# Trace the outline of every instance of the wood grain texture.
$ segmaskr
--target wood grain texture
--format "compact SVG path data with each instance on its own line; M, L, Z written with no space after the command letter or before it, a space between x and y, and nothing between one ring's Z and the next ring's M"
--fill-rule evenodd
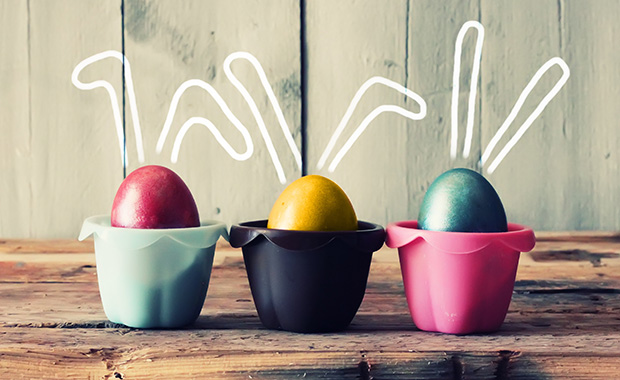
M605 106L606 101L618 98L618 73L606 70L607 62L618 62L618 53L608 47L612 40L619 37L620 30L615 21L619 11L617 2L599 2L583 9L584 4L578 1L529 1L516 3L508 1L483 1L481 18L487 32L483 56L481 81L482 103L481 116L483 127L482 135L483 147L487 144L508 115L521 92L537 71L548 59L558 56L565 60L571 70L571 76L562 90L551 102L498 168L489 178L501 196L510 219L542 229L588 229L593 227L612 230L620 228L619 213L602 211L619 202L618 164L617 153L620 143L620 133L617 128L607 128L609 121L618 119L618 108ZM494 157L562 75L560 67L553 67L542 79L528 98L513 124L496 148Z
M612 158L619 145L619 131L602 120L617 120L617 107L604 107L605 99L617 99L617 86L604 86L617 80L617 74L606 71L604 62L616 62L615 50L605 48L615 36L617 27L601 30L601 24L617 16L617 4L601 2L582 20L583 4L575 1L536 1L524 2L496 1L442 3L421 1L411 2L386 3L379 7L357 2L344 3L312 2L307 6L308 66L308 118L310 169L319 157L359 84L372 75L382 75L402 83L423 96L428 105L428 115L422 121L406 121L399 115L384 115L376 118L332 175L346 189L362 217L382 223L415 218L425 190L435 177L451 167L469 167L483 172L559 78L561 73L558 66L549 71L535 88L508 132L501 140L484 169L477 165L482 152L508 115L521 92L540 67L550 58L560 56L574 69L569 81L493 174L486 174L503 199L510 220L530 225L536 229L619 229L618 213L602 211L610 205L618 203L617 161ZM449 158L450 114L455 41L459 29L467 20L479 20L486 29L479 86L475 112L472 152L469 159L461 158L467 112L467 103L476 33L470 30L464 39L460 82L458 158L453 160ZM407 106L394 91L376 93L368 92L368 104L360 103L358 113L336 147L341 146L354 128L373 107L384 102ZM578 53L586 44L592 61L582 62L585 55ZM588 108L589 99L599 99Z
M107 141L116 141L110 102L104 89L81 91L71 83L71 75L75 66L84 59L102 51L121 48L120 23L120 1L101 2L89 0L29 1L30 37L29 41L31 74L30 79L31 102L29 108L32 132L30 146L32 164L30 170L18 174L27 177L32 198L17 211L30 214L28 231L21 231L19 235L33 238L76 237L83 219L97 213L105 213L111 206L115 191L122 178L118 145L110 145ZM84 83L102 79L107 80L121 93L120 65L109 58L95 67L86 68L80 77ZM2 217L7 218L15 213L3 210ZM3 237L11 236L3 233Z
M470 43L469 49L463 49L460 80L459 109L457 118L459 127L458 154L454 161L450 157L452 90L452 76L454 68L454 53L456 36L464 22L478 19L479 9L477 2L463 2L457 1L443 2L423 1L425 2L409 1L409 39L410 43L408 63L409 69L408 88L420 93L427 102L428 110L426 118L415 125L415 134L409 139L410 145L401 160L407 163L408 190L409 204L405 219L412 220L417 219L419 209L426 191L435 178L445 171L455 167L475 168L477 154L480 149L478 142L473 138L470 158L463 158L461 154L465 140L464 135L467 113L468 91L472 69L474 33L469 33L464 40ZM474 137L480 128L478 120L474 120ZM407 128L411 128L413 123L409 122ZM391 207L399 208L398 203ZM392 171L392 175L400 175Z
M299 3L292 1L245 2L241 1L186 1L182 2L129 0L125 4L125 26L126 54L131 63L147 163L163 164L172 168L186 181L198 204L201 218L222 220L229 224L255 219L266 219L275 199L285 187L280 183L262 135L248 104L226 75L223 68L225 59L232 53L239 51L249 52L258 59L276 96L297 147L301 146L299 33L300 27ZM195 115L210 120L238 153L244 152L246 148L242 137L211 96L200 88L190 88L182 97L162 153L157 155L155 149L174 93L181 84L189 79L199 79L214 87L234 114L248 129L254 145L254 154L246 161L236 161L227 154L207 128L201 125L194 125L184 138L177 165L170 160L174 140L184 122ZM296 164L266 93L253 66L245 60L237 60L230 65L232 72L246 88L256 103L289 183L300 176L301 170ZM129 171L138 166L130 108L127 112Z
M453 44L460 25L478 14L477 6L455 1L447 3L398 1L383 3L378 7L374 1L359 2L355 1L337 2L320 1L307 3L308 87L307 95L309 170L331 177L340 184L350 197L360 218L384 224L398 220L417 218L418 209L426 190L434 178L452 165L449 154L449 140ZM365 81L374 76L381 76L405 86L421 96L428 105L427 117L416 122L394 113L386 112L375 118L349 151L333 173L328 172L328 166L341 148L366 116L377 107L386 104L393 104L416 113L421 109L413 100L392 89L382 85L374 85L363 96L323 169L317 171L317 164L355 94ZM473 166L472 160L459 162L462 166ZM465 120L463 111L460 119Z
M98 51L120 47L120 37L112 32L120 12L117 4L88 1L30 1L26 2L1 2L2 34L0 77L3 89L0 93L0 111L3 137L0 142L3 181L0 185L0 232L3 237L27 236L32 237L75 236L84 217L111 203L110 192L115 191L112 179L121 177L122 173L112 164L116 151L106 151L100 140L114 137L113 131L102 127L109 122L109 103L92 101L91 95L77 90L71 83L72 68L83 58ZM118 72L108 68L100 68L100 73L113 83L121 84L113 79ZM81 80L93 80L93 73L85 72Z
M403 291L396 251L385 248L375 254L371 268L366 296L351 326L343 332L328 334L297 334L263 329L253 305L243 264L237 250L221 247L220 252L229 255L214 268L206 302L199 320L187 328L175 330L149 330L133 329L106 321L100 304L93 253L76 253L72 242L67 245L67 253L61 253L61 243L52 244L59 253L42 253L51 249L48 242L7 241L6 246L40 246L40 253L5 252L0 257L0 365L5 377L13 379L49 377L110 379L119 378L255 378L270 379L315 378L338 379L482 378L553 379L557 378L596 379L614 378L620 370L620 241L615 234L546 234L542 237L532 254L522 254L512 302L505 323L498 333L461 336L422 332L416 329L409 315ZM65 260L55 260L60 254Z
M597 225L610 230L620 230L620 211L612 206L620 203L620 181L617 174L620 168L620 129L610 125L617 125L616 121L620 116L620 108L606 105L609 100L614 104L620 97L620 77L617 70L609 70L614 62L620 61L620 52L608 48L609 44L620 38L620 27L616 21L620 13L619 5L612 1L597 2L584 13L578 1L561 2L561 12L562 54L571 66L572 74L570 86L564 96L567 136L576 142L570 159L571 175L574 179L569 186L575 186L576 194L585 194L578 197L574 197L568 202L573 210L571 219L574 225L565 228L587 229ZM593 66L584 65L580 63L585 56ZM582 50L578 45L585 46Z
M29 119L29 104L30 100L29 81L29 28L28 7L26 2L5 2L0 2L0 73L0 134L0 173L5 179L0 182L0 230L3 236L25 236L30 232L31 212L29 206L32 195L28 176L23 174L29 172L32 164L31 138L32 134Z
M78 350L56 349L52 352L34 349L2 350L2 370L18 379L39 376L43 373L57 373L72 379L88 377L97 379L120 378L144 379L159 378L172 378L263 379L317 378L324 379L357 379L362 378L385 379L490 378L543 379L567 378L578 379L595 379L614 378L620 364L617 354L606 356L579 356L540 354L532 354L502 350L462 354L458 351L417 352L355 351L324 351L318 350L262 352L257 353L207 350L201 348L187 349L172 349L161 357L152 348Z
M338 183L351 199L359 219L382 222L403 217L408 201L406 175L400 176L396 173L406 173L408 169L407 163L399 159L407 149L406 142L410 132L403 118L394 114L384 113L371 123L342 161L334 173L329 173L327 169L334 157L366 116L374 109L383 104L395 104L418 112L418 106L406 106L403 95L377 83L365 93L329 157L323 170L316 169L319 160L358 89L373 76L382 76L402 85L406 83L407 18L406 3L402 1L388 2L379 7L372 1L308 1L306 9L307 89L306 99L307 109L307 124L308 168L309 172L328 176ZM418 128L414 123L410 128ZM402 207L393 207L396 203ZM385 176L386 172L394 175ZM389 198L382 195L390 194Z
M570 79L494 172L486 175L501 196L510 220L532 226L536 230L620 230L620 219L616 205L620 203L618 106L620 76L614 64L620 60L614 45L620 35L620 2L601 0L592 4L577 0L475 1L471 2L422 0L306 1L272 0L259 2L213 1L118 0L103 2L91 0L34 0L1 2L0 73L0 175L0 238L74 238L86 216L108 212L123 172L109 96L104 89L81 91L71 84L71 71L81 60L104 50L125 51L131 65L147 164L163 164L179 172L194 193L203 219L219 219L228 223L265 218L283 186L279 181L264 139L246 101L223 72L225 57L238 50L254 54L264 69L298 148L307 147L307 172L330 176L349 194L360 218L382 224L404 219L415 219L426 188L442 172L455 166L482 170L477 161L536 71L551 57L562 57L571 69ZM332 174L326 168L365 116L380 104L393 104L415 112L419 109L412 100L382 85L375 85L364 95L323 170L315 166L357 90L368 79L379 74L420 94L429 106L426 118L415 122L393 113L380 114L368 127ZM208 93L198 88L189 89L181 99L161 155L154 150L175 91L187 79L200 79L213 86L250 133L256 151L246 162L231 159L207 128L196 124L186 134L177 164L170 163L173 142L183 123L194 115L210 119L237 152L245 151L245 142ZM486 29L476 106L471 157L461 158L476 32L470 31L464 39L459 96L459 156L453 161L449 154L455 39L462 24L469 20L479 20ZM254 98L289 183L301 174L254 68L247 61L234 61L232 70ZM491 157L491 161L559 78L560 70L555 66L540 81ZM105 59L86 68L79 77L83 81L106 80L114 86L122 110L123 79L120 61ZM139 166L129 97L125 97L125 110L129 172Z

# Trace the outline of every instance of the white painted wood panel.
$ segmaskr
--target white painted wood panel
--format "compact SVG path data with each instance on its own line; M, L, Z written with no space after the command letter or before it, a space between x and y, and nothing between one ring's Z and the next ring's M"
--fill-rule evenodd
M437 176L450 168L461 167L476 168L477 155L480 149L478 141L472 139L471 152L468 158L463 158L462 154L465 142L465 133L471 72L473 67L473 48L477 35L470 31L465 37L464 42L470 49L463 48L461 74L459 78L458 113L456 119L459 130L457 143L457 156L453 159L450 154L452 96L455 42L460 29L467 21L479 19L478 3L453 0L448 2L424 1L410 1L409 38L411 42L409 63L410 71L408 86L421 94L428 104L428 112L426 118L420 122L419 129L414 132L415 146L408 149L403 159L409 163L407 170L410 186L409 196L410 201L407 219L417 219L419 208L427 189ZM479 120L474 120L474 137L480 128Z
M28 76L29 72L28 49L28 10L26 2L0 2L0 134L0 174L3 178L0 182L0 233L4 236L21 236L30 234L31 210L30 205L32 194L28 176L23 174L30 170L32 153L30 144L31 132L29 121L29 85Z
M618 149L617 108L609 103L618 98L618 75L610 62L619 62L615 51L609 48L617 37L617 27L604 27L620 10L620 4L606 2L593 7L575 1L482 2L479 8L477 3L409 2L408 47L404 59L408 61L407 86L427 100L428 114L422 121L404 121L397 115L392 121L381 115L372 123L331 176L349 193L361 217L384 223L405 218L414 220L426 188L437 175L451 167L470 167L484 173L500 193L510 220L530 225L539 230L570 229L619 229L620 215L612 206L618 204L620 185L617 175L618 161L612 158ZM407 2L371 3L314 2L308 5L309 82L308 105L308 129L311 160L318 158L364 75L391 75L375 65L382 56L402 52L398 38L403 32L399 15L406 11ZM553 67L536 86L508 131L500 141L484 168L479 165L480 156L510 112L521 92L543 64L555 56L565 59L573 72L572 77L492 174L486 171L496 156L562 75L560 67ZM455 40L460 27L468 20L479 20L486 30L475 111L472 150L469 158L462 158L473 53L477 34L471 29L464 37L460 82L458 124L459 135L457 159L450 159L449 152ZM360 103L361 115L351 120L353 127L377 104L390 101L389 94L374 95L374 105ZM336 56L334 64L323 58L328 52ZM321 94L320 85L330 89ZM397 130L398 122L408 127ZM393 19L390 24L381 18ZM597 120L596 127L588 120ZM325 125L332 125L327 134Z
M560 77L561 69L554 67L542 78L483 168L478 165L479 158L538 69L551 57L561 57L571 69L570 79L492 174L483 172L499 192L511 221L527 224L538 230L589 229L620 230L619 146L620 54L614 46L620 39L620 2L609 0L437 1L321 0L305 1L305 45L301 45L301 2L293 0L244 1L34 0L0 2L0 172L5 180L0 183L0 237L75 237L85 216L109 212L114 194L122 179L123 165L109 94L102 88L84 91L71 84L71 72L81 60L106 50L123 51L123 40L132 71L145 160L139 163L131 100L126 91L125 111L129 172L143 164L163 164L180 173L193 192L203 219L219 219L229 223L266 217L278 194L302 174L255 68L242 58L230 64L232 71L253 98L282 167L285 184L281 183L264 137L246 99L224 71L226 57L237 51L250 52L261 64L297 150L302 146L302 100L307 108L306 140L308 172L326 175L341 185L351 198L360 218L384 224L401 219L415 219L426 189L438 174L455 166L484 171ZM470 157L462 157L476 33L471 29L464 37L458 109L458 158L450 158L451 118L455 39L462 25L469 20L480 20L485 30ZM246 151L245 140L206 90L190 87L180 100L161 154L155 150L175 91L188 79L199 79L213 88L247 130L255 151L246 161L234 161L205 126L193 125L184 137L176 164L171 161L175 137L187 119L198 116L210 120L237 153ZM328 168L365 117L380 105L390 104L415 113L420 109L414 100L379 83L367 89L322 168L316 167L352 100L366 79L381 76L422 96L428 108L424 120L411 120L390 111L376 116L331 173ZM79 76L83 83L106 79L115 91L122 117L122 65L109 57L86 67ZM302 48L305 54L306 92L302 93Z
M256 219L266 219L275 199L284 188L277 173L265 139L247 101L224 71L225 60L230 54L241 51L249 53L257 59L276 98L296 150L300 149L301 142L300 53L300 9L297 1L185 1L181 2L128 0L125 9L125 28L126 54L131 63L145 150L145 164L162 164L174 170L187 182L197 202L201 218L222 220L229 224ZM157 154L156 147L175 92L184 82L191 79L199 79L213 88L248 131L254 147L253 155L245 161L236 161L226 152L204 125L194 125L188 131L180 149L177 163L170 162L174 141L183 124L192 117L201 117L210 120L237 153L247 151L242 135L233 125L210 94L201 88L194 87L187 90L181 98L161 154ZM296 161L257 71L247 60L237 59L229 67L250 95L264 123L287 184L301 175L301 170ZM138 164L130 109L127 110L128 151L130 163L129 171L135 169Z
M118 166L113 164L118 155L116 150L108 150L104 141L114 136L113 131L102 127L111 121L110 103L96 100L94 94L80 91L71 84L71 74L74 67L83 58L102 50L120 47L120 3L107 2L67 0L49 2L32 0L28 2L3 2L1 15L3 32L2 67L3 90L2 101L3 135L10 138L2 140L3 152L3 176L8 180L2 186L2 208L0 230L1 237L30 237L39 238L76 236L84 216L108 209L118 180L123 176ZM120 86L120 70L113 66L99 67L98 75ZM91 72L84 72L82 77L85 81L99 79Z
M620 73L615 64L620 61L620 54L611 47L620 37L620 31L615 22L620 11L618 2L532 1L523 2L499 1L484 1L482 9L482 21L487 29L482 68L482 104L483 146L487 144L507 117L522 91L540 67L548 60L558 55L570 66L571 75L564 87L534 122L493 174L489 177L501 196L510 219L540 229L552 230L591 229L620 229L620 216L617 206L620 201L620 186L617 151L620 146L620 130L616 127L620 112L615 105L619 98ZM561 77L563 71L557 66L548 71L531 93L511 127L495 149L494 155L499 151Z
M567 160L563 162L572 179L565 189L565 193L572 194L570 205L569 221L553 227L557 229L597 229L620 230L620 109L617 105L620 101L620 52L616 47L620 38L620 4L616 1L599 1L587 4L573 0L561 2L561 53L571 68L571 77L562 98L563 106L559 113L565 114L567 139L575 142L568 148Z
M406 80L406 57L407 43L406 32L407 8L405 2L391 2L379 7L375 1L313 1L307 3L306 25L308 70L307 105L308 167L310 173L321 174L331 178L341 186L350 197L359 219L377 221L400 217L407 210L407 176L385 176L385 173L405 173L408 165L399 158L406 149L406 141L409 135L406 121L398 115L385 113L377 117L368 127L346 154L333 173L328 171L336 156L367 115L383 104L393 104L405 108L404 96L396 91L380 84L373 85L363 94L348 123L344 124L341 136L336 140L323 168L319 169L317 165L356 94L368 79L379 75L404 86ZM399 208L389 207L396 203L402 204ZM409 106L414 112L420 107ZM418 128L413 122L411 128Z
M420 203L428 186L436 176L453 165L449 153L450 109L454 40L462 23L478 16L478 7L460 2L407 2L348 1L344 2L315 1L307 3L308 69L308 124L309 168L313 171L331 177L348 193L360 218L383 224L404 219L416 219ZM374 120L351 148L333 173L329 173L327 166L320 170L315 169L318 161L356 92L365 81L374 76L381 76L396 82L422 96L428 107L427 116L422 120L412 120L395 113L383 113ZM377 85L366 92L330 156L329 163L367 115L376 107L385 104L393 104L416 113L421 109L415 101L390 88ZM459 165L472 166L471 160L458 160ZM463 112L460 119L465 121ZM472 55L465 52L464 57Z
M116 139L115 131L108 127L112 121L111 105L104 90L100 88L90 91L79 90L70 82L74 67L82 60L101 51L120 48L120 2L116 1L74 0L60 0L56 1L30 0L30 80L31 96L30 115L32 135L31 140L32 163L31 170L20 175L28 176L32 190L32 200L29 206L32 211L31 228L27 236L41 238L77 236L83 219L90 215L109 212L116 188L122 178L119 162L120 158L118 147L106 142ZM96 67L86 68L79 77L84 83L101 79L106 80L120 90L120 64L108 59Z

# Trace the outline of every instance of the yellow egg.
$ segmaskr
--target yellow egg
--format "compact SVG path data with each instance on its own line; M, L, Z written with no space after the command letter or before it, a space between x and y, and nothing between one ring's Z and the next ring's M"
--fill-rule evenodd
M267 228L294 230L313 231L340 231L357 229L357 218L351 202L343 190L334 182L324 177L317 175L309 175L298 179L292 183L284 190L276 201L270 213Z

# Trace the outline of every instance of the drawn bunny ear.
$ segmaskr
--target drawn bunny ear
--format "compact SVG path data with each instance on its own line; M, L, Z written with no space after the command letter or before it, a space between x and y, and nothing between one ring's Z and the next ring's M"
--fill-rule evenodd
M124 66L125 82L127 90L132 119L136 141L136 148L139 162L143 163L145 158L137 105L133 83L130 64L127 58L120 52L114 50L110 50L96 54L81 61L74 69L72 73L72 82L78 89L85 90L90 90L101 87L107 90L110 100L114 117L121 157L125 169L128 165L128 161L125 143L125 137L119 104L115 89L108 81L103 80L99 80L88 83L81 82L78 77L82 70L86 67L98 61L108 58L117 58Z
M467 116L466 133L463 154L463 158L468 158L470 153L473 134L473 128L475 112L476 95L477 91L482 49L484 38L484 27L477 21L472 20L464 23L459 32L456 39L455 44L452 99L451 112L451 134L450 155L453 160L457 155L458 133L458 122L459 84L461 63L462 47L465 35L469 29L473 28L477 29L477 38L474 55L472 72L470 82L470 89Z
M218 142L232 158L241 161L246 160L253 154L254 146L247 128L236 118L224 101L214 88L202 80L193 79L183 83L177 90L174 95L156 147L157 154L161 153L170 130L179 101L184 92L191 87L199 87L207 91L216 101L228 118L243 136L246 146L246 151L242 153L235 151L213 123L207 119L200 117L192 117L184 123L176 137L171 157L172 163L177 161L180 148L183 138L192 125L199 124L206 126L213 134ZM130 64L124 55L118 51L110 50L92 56L79 63L75 68L72 74L72 82L78 89L87 90L102 87L106 89L109 95L112 106L122 161L125 168L128 164L126 149L124 129L115 89L109 82L100 80L89 83L83 83L78 78L81 71L87 66L100 60L108 58L117 58L124 66L125 80L132 117L139 163L144 162L144 151L138 111ZM285 174L262 117L256 104L247 90L235 76L230 69L230 64L237 59L244 59L250 62L256 70L275 111L277 118L294 157L300 169L302 165L300 152L295 143L274 93L260 64L254 56L245 52L236 52L227 57L224 64L224 70L228 78L244 97L257 121L259 128L271 157L279 179L283 185L286 181Z
M192 87L198 87L208 92L213 98L226 116L243 136L246 147L246 151L242 153L237 152L222 135L216 126L208 119L201 117L192 117L185 122L177 134L174 143L171 158L172 163L177 161L180 148L182 141L190 127L197 124L207 127L214 136L216 140L233 159L243 162L253 155L254 146L248 130L232 112L226 103L219 94L210 84L198 79L192 79L183 83L177 90L173 96L167 116L157 143L156 150L158 154L162 151L181 97L186 90ZM236 52L229 55L224 61L224 71L227 77L241 94L247 103L257 123L271 158L281 184L287 183L285 173L261 114L254 100L245 87L231 71L230 66L233 61L239 59L244 59L250 62L256 71L271 103L286 140L299 168L302 166L301 154L294 140L277 99L262 67L258 61L252 54L245 52Z
M208 119L201 117L191 117L183 124L175 139L171 156L171 162L176 163L178 159L179 152L182 141L185 135L191 126L198 124L207 127L214 136L216 140L233 159L240 161L247 160L253 154L254 146L248 130L232 112L226 103L219 94L210 84L198 79L193 79L183 82L174 93L169 110L157 143L156 152L160 155L170 130L180 100L185 91L192 87L200 87L211 95L226 116L243 136L246 147L246 151L242 153L237 152L222 135L216 126Z
M548 104L557 94L567 81L570 76L570 70L565 61L558 57L554 57L541 66L520 95L513 108L504 122L487 146L481 158L481 164L484 166L498 142L510 126L516 117L528 96L542 77L552 66L557 65L562 69L563 73L561 77L554 86L542 100L500 152L487 169L488 174L495 172L494 171L504 158L529 128L534 121L542 112Z
M372 121L379 115L384 112L394 112L413 120L421 120L426 116L427 108L426 103L423 98L416 93L395 82L383 77L375 76L363 83L356 93L348 107L344 115L330 139L327 146L324 151L319 160L317 166L319 170L323 168L338 139L346 127L354 111L362 97L369 88L376 84L381 84L394 89L417 102L420 107L420 111L416 113L395 105L382 105L377 107L367 115L338 152L327 169L333 173L344 156Z

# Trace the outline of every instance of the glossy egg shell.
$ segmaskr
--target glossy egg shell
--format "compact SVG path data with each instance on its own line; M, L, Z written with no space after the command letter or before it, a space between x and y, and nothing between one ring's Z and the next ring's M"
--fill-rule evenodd
M309 175L298 179L290 184L280 195L273 206L268 219L268 228L279 229L309 231L335 231L356 230L358 225L356 215L350 200L342 189L334 182L327 178L317 175Z
M420 229L435 231L468 232L507 232L507 220L504 208L500 199L494 188L483 176L476 172L468 169L459 168L447 171L437 178L428 189L422 202L418 218L418 224Z
M198 227L200 223L197 207L191 192L182 179L173 171L165 167L154 165L148 165L135 170L123 181L117 192L113 203L111 215L111 226L116 227L144 229L183 228L190 227Z

